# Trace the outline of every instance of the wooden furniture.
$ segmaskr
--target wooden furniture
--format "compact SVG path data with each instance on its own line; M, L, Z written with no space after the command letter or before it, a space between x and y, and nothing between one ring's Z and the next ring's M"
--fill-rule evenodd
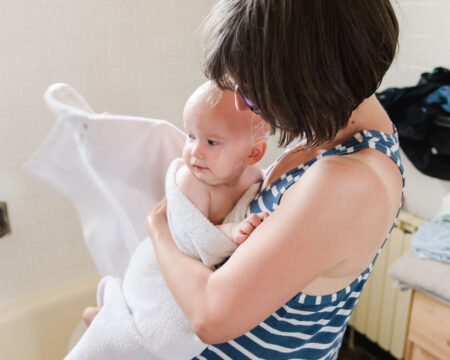
M446 360L450 359L450 307L416 290L413 293L408 332L405 350L405 360L430 360L439 359Z

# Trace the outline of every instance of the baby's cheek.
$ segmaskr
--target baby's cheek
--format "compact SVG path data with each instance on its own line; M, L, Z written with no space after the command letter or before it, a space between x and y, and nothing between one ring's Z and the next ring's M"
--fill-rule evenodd
M224 165L227 164L231 164L229 163L234 161L233 160L234 156L233 151L229 149L222 149L216 153L216 162Z
M217 149L218 154L223 157L233 155L235 151L233 146L227 145L223 145L218 148Z
M242 157L244 152L242 148L238 146L230 146L225 148L224 148L222 153L221 155L228 158L229 159L238 159Z
M182 156L185 161L189 159L190 155L190 147L186 142L185 144L182 151Z
M236 171L237 168L241 169L242 168L241 164L242 162L235 149L230 148L228 149L223 149L217 157L217 161L216 162L227 168L228 171Z

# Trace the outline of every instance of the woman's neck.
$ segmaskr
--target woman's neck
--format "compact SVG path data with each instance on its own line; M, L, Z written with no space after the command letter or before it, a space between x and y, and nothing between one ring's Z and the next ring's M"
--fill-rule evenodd
M362 130L367 129L377 130L391 134L393 131L390 118L382 106L374 95L372 95L364 100L352 113L350 118L346 127L338 131L338 132L333 140L319 147L322 148L330 148L343 142Z

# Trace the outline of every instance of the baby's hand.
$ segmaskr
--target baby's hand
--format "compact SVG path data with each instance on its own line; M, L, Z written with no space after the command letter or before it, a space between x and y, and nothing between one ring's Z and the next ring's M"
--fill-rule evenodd
M264 212L259 213L254 213L252 214L241 222L235 225L232 230L232 241L239 245L243 243L250 235L254 230L270 213Z

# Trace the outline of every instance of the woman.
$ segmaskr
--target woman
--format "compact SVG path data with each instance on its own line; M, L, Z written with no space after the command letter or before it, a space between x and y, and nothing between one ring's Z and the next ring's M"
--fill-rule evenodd
M401 205L404 182L396 132L388 116L374 95L395 54L398 37L398 24L389 0L302 0L223 0L218 2L204 23L205 43L204 67L206 75L224 89L235 88L235 105L238 110L258 112L280 135L280 144L285 145L300 137L267 172L260 193L250 206L251 212L266 211L272 213L236 251L223 266L214 272L199 262L181 253L174 244L167 225L164 199L148 214L147 224L160 268L169 288L197 335L210 346L197 358L335 359L349 318L375 260L397 217Z

